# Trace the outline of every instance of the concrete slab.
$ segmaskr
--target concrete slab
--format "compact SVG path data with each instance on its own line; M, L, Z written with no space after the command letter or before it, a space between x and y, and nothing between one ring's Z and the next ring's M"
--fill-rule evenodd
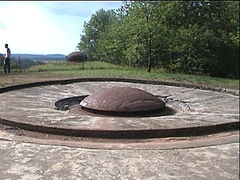
M188 179L197 180L207 179L220 180L239 180L239 143L234 143L221 145L196 148L182 149L160 150L97 150L63 146L49 145L43 145L5 140L0 138L0 180L21 180L56 179L60 180L93 179L141 179L184 180Z
M19 122L28 123L43 126L77 129L98 130L114 131L115 130L163 129L186 128L208 126L227 123L238 122L239 118L239 96L220 92L216 92L191 88L177 87L173 86L118 82L80 82L66 85L52 85L28 88L11 91L0 94L0 110L1 118ZM144 90L162 98L166 103L167 106L176 110L176 114L167 116L151 117L102 117L82 116L66 111L61 111L54 109L54 103L60 99L70 97L90 94L106 87L113 87L116 86L120 86L125 87L129 86Z
M187 179L200 180L204 179L229 180L239 180L239 141L236 141L236 135L233 141L226 141L223 143L203 144L193 148L187 147L171 147L164 149L140 149L136 148L102 149L90 149L86 147L78 147L71 144L63 143L52 143L44 141L44 139L32 141L24 137L12 135L0 130L0 180L14 180L18 179L22 180L53 179L118 179L144 179L183 180ZM114 128L128 128L133 129L145 127L148 128L173 128L214 125L220 123L239 122L239 96L235 93L216 92L191 88L171 86L121 82L80 82L62 85L58 84L23 89L19 89L15 91L1 92L0 97L0 114L1 118L9 118L18 121L48 126L58 126L76 128L83 127L100 129L103 127L100 122L101 117L96 117L92 119L88 115L83 118L76 115L61 111L56 111L53 107L54 102L60 99L75 96L86 95L100 88L115 86L116 84L122 86L132 86L147 91L164 99L169 106L177 109L177 114L172 116L131 119L132 118L121 118L117 121L111 118L105 122L110 124L115 122L115 126L108 126ZM36 101L37 97L41 101Z

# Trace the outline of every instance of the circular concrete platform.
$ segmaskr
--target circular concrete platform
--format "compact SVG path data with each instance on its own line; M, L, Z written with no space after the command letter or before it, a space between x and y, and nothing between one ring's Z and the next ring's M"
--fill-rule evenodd
M239 96L234 93L223 92L200 89L196 87L182 87L181 84L168 84L156 81L110 79L98 79L77 79L58 81L40 82L29 84L14 86L0 89L0 123L27 130L45 133L90 138L117 139L141 139L197 136L217 133L239 129ZM114 86L127 87L131 87L141 89L161 98L169 108L173 109L177 112L171 115L147 117L115 117L83 115L74 114L67 111L60 111L55 108L55 102L61 99L79 96L85 96L93 93L106 87L116 87Z

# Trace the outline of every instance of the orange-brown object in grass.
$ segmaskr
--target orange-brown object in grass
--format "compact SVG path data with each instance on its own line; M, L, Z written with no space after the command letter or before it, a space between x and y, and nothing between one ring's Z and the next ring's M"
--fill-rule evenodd
M83 62L87 61L87 56L84 54L80 52L76 52L78 51L74 52L73 52L67 55L66 60L70 62Z

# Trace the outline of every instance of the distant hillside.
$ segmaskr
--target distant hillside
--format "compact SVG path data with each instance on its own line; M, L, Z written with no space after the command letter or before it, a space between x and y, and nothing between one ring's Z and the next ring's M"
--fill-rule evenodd
M11 54L12 58L17 59L20 57L20 59L30 59L36 61L64 61L66 60L66 56L61 54L49 54L45 55L33 54L12 54L12 56Z

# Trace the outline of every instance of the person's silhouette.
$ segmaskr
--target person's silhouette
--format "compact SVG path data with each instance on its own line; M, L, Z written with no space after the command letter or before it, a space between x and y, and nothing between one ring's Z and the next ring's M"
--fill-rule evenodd
M8 44L5 44L5 47L7 50L4 62L4 73L10 73L10 60L11 52L9 46L8 48Z

